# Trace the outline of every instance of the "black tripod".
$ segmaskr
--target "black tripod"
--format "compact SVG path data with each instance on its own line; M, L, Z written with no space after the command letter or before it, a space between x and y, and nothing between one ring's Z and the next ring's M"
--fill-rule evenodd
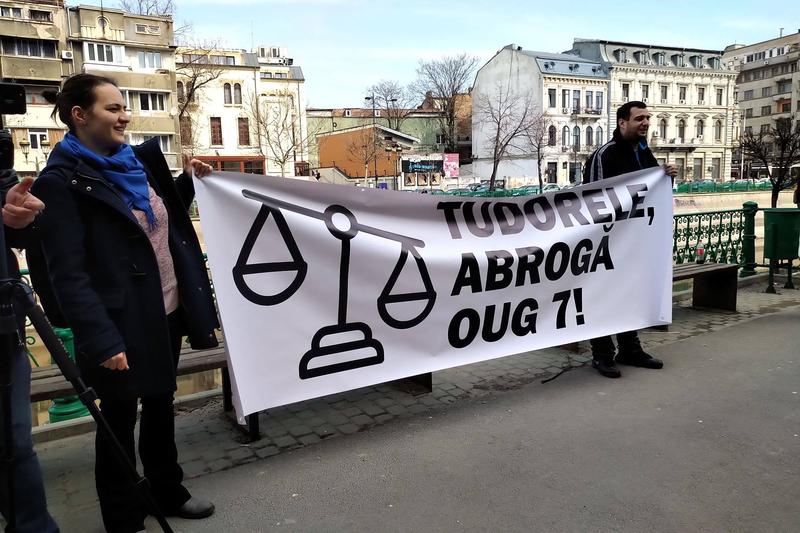
M31 288L21 280L9 278L7 263L4 228L0 228L0 386L4 407L2 415L5 441L3 462L8 472L8 531L15 531L13 464L13 440L11 416L11 378L10 359L15 350L22 349L19 327L19 319L27 315L63 375L71 384L97 424L97 431L110 442L116 458L127 469L130 481L134 484L139 496L151 515L155 517L164 533L173 532L153 497L147 479L140 475L111 429L95 402L97 398L95 391L84 384L78 369L53 329L42 309L35 303Z

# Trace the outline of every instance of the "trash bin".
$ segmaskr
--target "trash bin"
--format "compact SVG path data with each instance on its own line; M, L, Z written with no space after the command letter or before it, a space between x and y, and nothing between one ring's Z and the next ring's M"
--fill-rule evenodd
M790 260L798 258L798 249L800 245L800 209L794 208L764 208L764 226L764 255L765 259Z

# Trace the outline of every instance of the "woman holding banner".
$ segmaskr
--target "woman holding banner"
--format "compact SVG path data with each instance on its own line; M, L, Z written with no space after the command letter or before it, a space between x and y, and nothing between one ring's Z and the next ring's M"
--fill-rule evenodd
M199 243L187 210L194 196L191 172L200 177L211 173L211 167L199 161L184 159L184 173L174 181L156 138L134 148L125 143L125 129L130 120L123 97L113 79L83 73L67 79L59 93L44 94L55 106L54 113L70 130L55 148L33 189L47 207L37 221L44 261L32 266L35 284L51 319L73 329L78 362L85 379L99 393L101 409L131 459L135 462L134 430L139 398L142 406L138 447L145 476L149 479L155 499L166 515L200 519L213 514L214 505L192 497L182 484L183 472L178 464L174 433L173 395L176 388L176 368L183 335L195 349L217 346L215 332L218 324L210 286ZM96 442L96 484L105 528L111 532L143 531L146 511L105 439L99 436Z

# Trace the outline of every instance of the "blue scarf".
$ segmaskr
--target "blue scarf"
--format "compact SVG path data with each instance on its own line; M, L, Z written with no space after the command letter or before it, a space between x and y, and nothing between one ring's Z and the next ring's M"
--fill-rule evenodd
M136 157L130 145L122 144L109 156L102 156L90 150L72 133L67 133L60 144L70 153L101 172L102 176L110 182L117 190L130 209L136 209L144 212L151 229L155 227L156 221L149 199L149 191L148 180L142 164Z

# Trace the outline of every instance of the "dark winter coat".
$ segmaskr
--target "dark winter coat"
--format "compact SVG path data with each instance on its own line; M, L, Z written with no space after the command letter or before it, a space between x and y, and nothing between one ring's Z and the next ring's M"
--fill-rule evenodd
M31 191L47 206L36 222L43 262L29 252L29 262L35 288L42 298L51 320L65 322L73 331L78 362L87 381L95 387L140 396L169 393L176 389L176 378L158 265L151 243L132 212L110 184L98 171L57 145ZM137 158L145 165L150 185L163 200L169 216L169 244L178 284L184 333L194 348L209 348L218 345L214 331L219 326L211 290L198 239L187 212L195 191L190 177L183 174L175 181L155 139L134 148ZM104 360L125 351L130 371L110 371L99 366Z
M639 149L638 154L633 145L622 137L618 129L615 129L612 138L606 143L597 149L589 158L584 168L583 183L588 183L602 179L613 177L647 168L656 167L660 165L647 145Z

